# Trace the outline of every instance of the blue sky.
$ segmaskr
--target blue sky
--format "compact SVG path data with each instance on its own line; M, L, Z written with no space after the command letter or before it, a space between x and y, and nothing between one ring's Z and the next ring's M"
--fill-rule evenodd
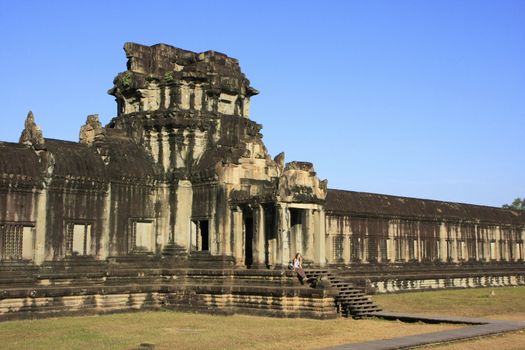
M127 40L151 45L162 42L194 51L217 50L239 59L243 70L261 94L252 99L252 119L264 125L264 139L272 157L284 149L287 160L312 160L320 177L329 179L329 187L351 190L498 206L525 195L525 4L524 0L472 1L219 1L0 1L0 65L3 69L0 87L1 117L0 140L17 142L28 110L32 110L46 137L78 141L78 131L88 114L98 113L104 125L115 115L116 103L107 93L115 75L125 69L126 60L122 47Z

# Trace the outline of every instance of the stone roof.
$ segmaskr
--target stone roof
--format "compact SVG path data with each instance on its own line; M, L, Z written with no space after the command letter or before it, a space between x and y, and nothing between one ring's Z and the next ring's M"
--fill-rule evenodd
M41 178L41 169L38 157L34 150L29 148L26 146L18 143L0 142L0 174L11 175L22 175L30 177L34 179Z
M407 217L431 220L438 219L444 219L452 221L471 221L485 223L498 223L518 225L525 225L525 212L486 206L430 200L360 192L328 189L325 208L327 212L331 212L335 214L371 215L376 216L401 217Z
M52 170L52 175L67 178L81 178L102 181L129 179L141 179L154 180L157 173L156 166L150 156L138 145L128 139L106 138L101 145L101 155L96 148L74 142L45 138L45 146L42 155L47 151L51 154L53 159ZM18 143L0 142L0 175L5 176L15 176L19 180L32 181L41 181L44 176L43 164L35 151L31 148ZM106 166L104 161L106 156L108 161Z
M106 137L104 141L104 146L108 151L109 161L108 168L109 176L114 179L123 177L139 179L152 178L159 174L158 167L154 162L150 155L140 146L128 138L124 138Z
M85 145L74 142L45 138L46 149L53 154L55 162L53 172L54 176L95 178L100 179L106 178L104 164L100 156L89 147Z
M106 137L103 142L99 144L99 149L78 143L66 141L49 139L45 140L47 149L52 152L55 159L54 175L92 178L101 180L106 179L140 179L151 178L155 176L155 166L150 156L137 144L127 138L118 138ZM107 159L107 165L105 165L104 159Z

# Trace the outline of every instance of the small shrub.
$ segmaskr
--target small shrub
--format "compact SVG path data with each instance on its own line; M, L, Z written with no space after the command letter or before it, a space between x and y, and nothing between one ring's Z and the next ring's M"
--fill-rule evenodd
M172 82L174 80L173 73L170 71L169 71L164 74L164 80L167 82Z

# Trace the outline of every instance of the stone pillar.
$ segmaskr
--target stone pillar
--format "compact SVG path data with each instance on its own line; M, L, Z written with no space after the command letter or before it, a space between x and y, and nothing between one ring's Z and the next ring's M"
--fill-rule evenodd
M235 260L236 266L242 266L244 263L244 230L243 213L241 207L236 207L232 209L233 223L233 249Z
M501 245L500 249L502 249L502 260L507 261L509 260L508 243L508 242L505 238L505 237L501 228L501 226L498 226L498 229L500 237L500 245Z
M389 262L393 262L396 260L395 243L395 228L392 222L390 221L389 220L388 230L387 251L387 258Z
M191 222L192 204L193 195L191 182L187 180L179 180L176 192L176 202L175 211L176 209L175 218L174 242L179 245L189 250L191 238L191 231L190 226Z
M226 204L225 207L225 213L221 219L221 225L222 229L220 234L222 235L221 240L222 244L221 247L224 255L233 256L232 241L232 212L230 206Z
M451 234L450 240L452 245L452 249L451 250L452 254L451 259L453 263L457 263L458 261L458 256L457 252L458 246L458 242L457 238L460 227L457 228L457 229L451 232L452 236Z
M288 208L285 204L279 203L276 205L277 217L278 238L277 249L277 259L276 266L286 266L291 259L290 250L290 244L289 240L290 232L290 216Z
M174 236L173 228L170 224L170 214L171 210L170 195L170 186L166 184L162 184L158 186L157 193L155 199L155 205L157 233L162 236L162 246L166 245L169 241L173 240L173 234Z
M330 233L332 234L327 234L325 237L325 256L328 264L329 263L333 263L334 261L333 257L334 257L333 247L333 243L335 235L336 234ZM316 264L318 264L317 260L316 259Z
M347 234L343 234L343 261L345 265L350 263L350 236Z
M97 253L97 259L105 259L109 254L110 231L111 213L111 181L108 185L107 192L105 195L104 208L103 212L102 225L101 231L102 233L100 240L100 247Z
M314 225L315 229L314 238L314 263L320 266L326 266L326 252L325 248L326 232L326 221L324 209L325 208L319 207L320 208L314 211Z
M440 252L439 251L440 261L445 262L447 261L447 231L446 226L444 222L443 221L440 225L439 234L439 242L440 242L439 246Z
M47 259L52 259L52 253L48 251L48 255L46 258L45 243L46 226L47 218L47 188L45 187L37 194L36 203L36 212L35 219L36 217L35 232L35 241L34 250L35 248L34 260L35 264L40 265Z
M363 257L361 262L364 263L368 263L369 261L369 240L368 236L364 236L363 239Z
M499 226L493 229L493 233L495 240L495 255L496 261L500 261L505 260L504 255L504 250L501 249L503 245L503 239L500 227Z
M301 224L297 224L292 227L291 226L290 235L290 240L294 239L292 240L294 241L290 243L290 248L292 256L293 254L294 256L296 252L300 252L304 257L303 243L302 245L303 239L303 224L301 220ZM301 214L298 214L302 216L302 212L298 212ZM290 219L291 221L291 217L290 215Z
M406 236L400 236L400 245L402 245L404 252L403 259L401 259L405 262L408 262L410 259L410 251L409 244L412 244L412 240L410 237ZM400 230L400 234L403 234L402 230L403 228L403 226L401 226Z
M420 262L422 261L422 247L421 233L418 229L418 231L416 239L416 245L414 248L417 261Z
M478 235L477 225L474 225L474 229L475 245L475 261L480 261L479 243L478 244L479 240Z
M252 244L253 258L253 267L263 267L265 264L265 253L264 249L265 239L265 218L264 209L261 205L257 205L254 209L253 246Z
M304 217L305 217L305 221L303 225L303 234L306 235L306 244L303 255L305 259L313 261L315 260L314 233L315 233L314 218L313 209L306 209Z
M488 237L488 235L487 234L487 238L485 241L485 261L490 262L491 260L491 241Z

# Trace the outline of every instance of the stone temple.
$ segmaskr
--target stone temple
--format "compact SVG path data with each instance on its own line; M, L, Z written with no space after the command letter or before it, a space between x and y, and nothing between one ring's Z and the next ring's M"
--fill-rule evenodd
M117 75L109 94L116 98L118 112L108 125L102 126L96 114L88 116L77 143L45 138L32 113L28 114L19 143L0 142L0 320L50 314L108 312L120 310L169 308L213 312L332 318L340 313L360 317L379 309L363 293L382 293L423 289L513 285L525 284L524 244L525 234L525 212L482 206L328 189L326 180L319 180L311 163L302 161L285 162L284 152L272 159L262 140L261 125L250 119L250 99L258 93L241 71L238 61L215 51L196 53L163 44L148 46L126 42L127 70ZM303 286L286 267L297 251L303 254L309 275L319 278L316 286ZM355 292L356 298L344 297Z

